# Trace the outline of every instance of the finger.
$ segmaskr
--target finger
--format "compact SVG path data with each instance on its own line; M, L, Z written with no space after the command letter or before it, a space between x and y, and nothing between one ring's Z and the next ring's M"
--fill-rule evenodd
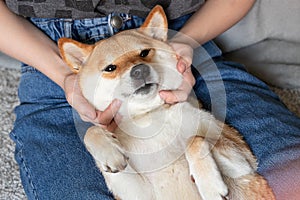
M188 93L185 92L181 90L175 90L173 91L160 91L160 93L159 93L162 99L168 104L174 104L180 102L186 101L188 96Z
M180 58L178 61L177 66L177 70L182 74L185 72L187 68L187 64L184 60Z
M160 95L163 100L167 103L169 104L173 104L177 102L181 102L186 101L192 89L194 82L194 78L192 74L193 73L186 73L183 81L179 88L176 90L168 90L160 91Z
M195 83L195 79L192 73L191 66L189 64L188 65L184 59L179 59L179 60L177 64L177 70L183 75L183 79L190 85L191 88Z
M183 81L180 87L178 88L181 90L185 91L190 92L192 88L195 84L196 80L195 82L195 78L191 71L191 69L186 70L183 74Z
M114 132L117 127L117 122L116 124L115 120L112 120L110 124L106 126L106 129L110 132Z
M97 116L96 120L99 124L106 125L110 124L112 121L114 117L117 113L121 105L121 101L116 99L102 112L101 111L97 111Z
M192 47L186 44L182 43L170 43L170 44L175 51L179 58L185 60L185 63L186 61L187 65L190 65L192 62L193 55L193 51L194 51Z
M118 127L118 123L121 121L122 117L121 115L117 113L114 118L110 123L111 124L106 125L102 125L100 124L101 127L111 132L114 132L117 127Z

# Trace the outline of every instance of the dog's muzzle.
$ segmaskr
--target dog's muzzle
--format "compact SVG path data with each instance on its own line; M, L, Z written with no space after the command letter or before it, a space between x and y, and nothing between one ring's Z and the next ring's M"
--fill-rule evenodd
M133 86L136 88L135 93L136 94L148 94L154 86L157 86L157 84L153 82L151 75L151 71L150 66L149 66L145 64L140 64L133 67L132 68L130 72L130 76L132 80Z

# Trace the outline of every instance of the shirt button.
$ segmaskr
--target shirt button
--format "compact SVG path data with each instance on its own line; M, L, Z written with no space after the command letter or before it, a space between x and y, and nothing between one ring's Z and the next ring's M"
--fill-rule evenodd
M120 29L122 27L123 23L123 21L121 17L119 16L113 16L112 15L111 20L110 22L112 27L118 29Z

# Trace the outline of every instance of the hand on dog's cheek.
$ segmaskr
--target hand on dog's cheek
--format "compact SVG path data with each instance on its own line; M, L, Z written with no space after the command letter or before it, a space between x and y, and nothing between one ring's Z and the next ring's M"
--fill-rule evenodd
M181 73L183 77L183 81L181 85L177 90L169 91L160 91L160 95L163 100L167 103L170 104L174 104L180 102L186 101L195 83L195 79L193 75L191 70L191 66L193 55L193 48L189 45L185 43L178 41L175 36L175 38L171 39L170 44L169 42L170 45L175 51L178 57L178 60L176 68Z
M122 103L120 100L116 99L112 101L112 103L103 111L96 111L96 117L93 121L94 123L99 125L111 132L115 130L117 126L117 123L118 121L121 117L118 113Z
M101 127L107 130L108 130L108 131L113 133L118 126L118 124L120 121L122 117L122 116L117 113L112 120L113 121L111 121L106 125L100 124Z
M189 66L183 58L180 58L177 64L177 70L181 73L183 77L183 81L181 85L177 90L171 91L160 91L160 95L163 100L167 103L170 104L174 104L180 102L186 101L191 91L193 86L195 83L195 79L192 73L190 65Z
M108 130L108 131L113 133L117 127L117 123L113 120L107 125L100 125L102 128Z
M114 120L115 115L116 116L119 109L121 105L121 101L117 100L115 100L103 111L97 111L84 97L79 86L78 79L78 75L76 74L69 74L65 79L64 85L64 89L68 103L77 111L83 121L85 121L93 123L98 125L100 124L105 128L110 131L114 130L118 126L117 125Z
M65 78L64 85L64 89L67 101L78 113L83 120L91 122L91 120L96 118L96 113L94 107L83 97L78 81L78 75L76 74L70 74Z
M187 67L188 65L189 67L192 63L194 49L188 44L181 42L176 41L176 37L175 40L173 37L173 42L171 39L170 45L174 50L178 56L179 57L178 62L179 63L181 59L184 63L180 63L186 65L181 67L183 67L182 72L180 69L179 72L183 73ZM177 70L179 66L177 64Z

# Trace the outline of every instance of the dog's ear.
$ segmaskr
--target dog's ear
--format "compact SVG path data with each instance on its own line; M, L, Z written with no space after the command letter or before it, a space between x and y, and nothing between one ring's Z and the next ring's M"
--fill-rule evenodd
M68 65L74 73L78 73L83 63L88 57L91 53L94 48L94 45L90 45L84 44L74 40L67 38L62 38L58 40L58 45L60 53L63 59Z
M149 36L162 41L166 41L167 40L168 26L167 19L165 13L163 9L160 5L156 5L151 11L143 24L138 30L143 33Z

